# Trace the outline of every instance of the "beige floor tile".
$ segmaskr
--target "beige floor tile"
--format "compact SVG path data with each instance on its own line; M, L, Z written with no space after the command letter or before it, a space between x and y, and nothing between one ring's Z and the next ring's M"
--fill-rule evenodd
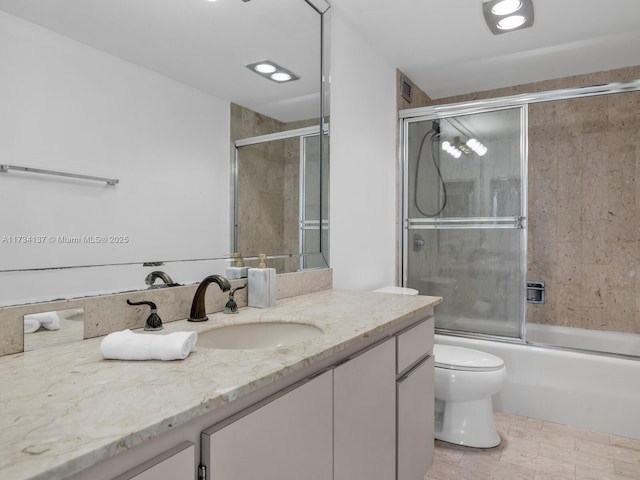
M599 443L607 445L609 444L609 435L604 433L593 432L575 427L549 422L544 422L542 430L548 432L554 432L562 435L575 437L577 439L587 440L595 443Z
M568 464L570 463L575 465L579 464L585 466L612 473L615 473L613 460L599 455L588 454L576 450L573 446L567 447L563 447L541 443L539 451L540 456L557 460Z
M575 476L565 477L558 476L556 475L552 475L541 473L537 473L534 478L534 480L575 480Z
M506 464L503 462L499 462L492 473L491 480L535 480L536 471L532 469L523 466Z
M538 455L530 455L520 452L504 452L500 461L529 468L538 473L543 473L551 475L570 477L575 474L575 464L565 463L559 460L542 457Z
M491 480L491 474L490 472L470 470L457 466L458 465L434 463L427 473L427 476L439 480Z
M576 465L580 465L588 468L592 468L597 470L611 473L615 473L614 461L610 458L603 456L590 454L586 454L583 452L578 451L576 454Z
M561 430L549 431L533 429L533 430L520 426L513 425L509 431L509 437L512 438L528 439L528 440L573 449L575 445L574 437L569 434L564 434Z
M434 463L424 480L640 480L640 440L632 439L587 431L578 428L501 413L496 413L494 417L497 429L502 439L500 446L489 449L478 449L449 444L445 442L436 441Z
M552 445L544 443L541 443L539 449L539 455L544 457L561 461L565 463L571 463L575 464L576 462L577 453L574 447L574 442L567 446Z
M444 448L436 448L434 452L434 463L438 462L447 463L455 465L463 458L464 452L452 449Z
M634 477L629 477L620 475L613 473L604 472L593 469L585 466L577 465L576 468L576 480L628 480Z
M637 465L640 469L640 450L636 450L614 445L603 445L586 440L576 438L576 450L591 455L604 456L613 460L618 460Z
M540 420L528 418L500 412L496 412L495 417L497 422L506 422L512 425L518 425L525 426L531 429L542 429L544 422Z
M521 451L536 455L538 454L539 446L540 442L532 437L524 438L519 436L515 436L509 435L510 436L503 437L501 445L503 451Z
M614 460L614 470L616 474L621 475L630 479L636 480L640 480L640 466L636 464L632 464L618 460Z
M609 442L611 445L623 447L636 450L640 450L640 440L617 436L611 435Z
M458 465L459 466L474 471L479 470L491 472L496 469L500 461L500 455L498 454L490 455L478 453L478 452L471 451L464 454Z

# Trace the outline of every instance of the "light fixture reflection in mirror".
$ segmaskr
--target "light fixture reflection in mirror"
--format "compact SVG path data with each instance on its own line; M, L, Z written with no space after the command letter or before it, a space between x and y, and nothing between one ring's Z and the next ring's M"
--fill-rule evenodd
M84 308L74 308L63 310L24 315L24 351L29 351L46 347L64 344L81 340L84 338Z

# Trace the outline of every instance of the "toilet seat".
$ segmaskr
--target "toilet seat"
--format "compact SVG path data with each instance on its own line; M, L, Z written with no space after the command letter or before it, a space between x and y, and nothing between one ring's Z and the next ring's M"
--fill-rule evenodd
M373 292L384 293L402 294L407 295L416 295L420 292L415 289L406 287L390 286L387 286L373 290Z
M434 347L435 367L461 371L480 372L485 372L496 371L504 368L504 361L500 358L491 354L467 348L448 345L436 344Z

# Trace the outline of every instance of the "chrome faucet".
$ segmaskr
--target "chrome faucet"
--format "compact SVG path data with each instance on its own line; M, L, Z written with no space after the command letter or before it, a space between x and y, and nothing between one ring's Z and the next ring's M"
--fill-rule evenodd
M168 274L162 271L153 271L149 273L145 279L145 283L151 287L149 288L156 288L164 286L177 286L180 284L175 283ZM157 278L159 278L163 281L165 285L160 284L155 286L154 283Z
M192 304L190 315L187 321L196 322L203 322L208 320L205 307L205 295L207 288L210 283L216 283L224 293L232 288L229 282L225 277L218 275L211 275L202 280L195 293Z

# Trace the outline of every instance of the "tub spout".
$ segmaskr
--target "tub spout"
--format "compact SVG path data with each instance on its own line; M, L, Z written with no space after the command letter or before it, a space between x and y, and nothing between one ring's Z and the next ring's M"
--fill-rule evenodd
M198 322L208 321L205 306L205 295L207 288L210 283L216 283L223 292L229 291L231 287L230 283L225 277L218 275L211 275L202 280L195 293L192 304L190 315L187 321Z

